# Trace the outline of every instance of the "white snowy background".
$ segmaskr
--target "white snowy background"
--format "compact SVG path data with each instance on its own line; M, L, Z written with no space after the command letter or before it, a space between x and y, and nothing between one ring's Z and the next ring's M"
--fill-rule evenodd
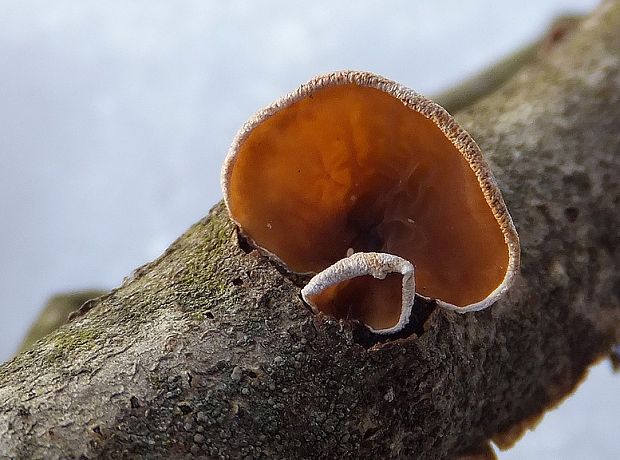
M591 10L596 0L446 0L421 2L388 0L290 2L286 1L64 1L0 0L0 360L10 358L23 334L49 296L60 291L94 287L113 288L135 268L158 256L170 243L220 199L219 169L234 132L253 112L318 73L345 68L373 70L426 94L437 93L541 34L553 18L560 13ZM550 414L512 450L501 454L500 459L617 459L620 451L620 376L613 376L607 363L601 363L574 396Z

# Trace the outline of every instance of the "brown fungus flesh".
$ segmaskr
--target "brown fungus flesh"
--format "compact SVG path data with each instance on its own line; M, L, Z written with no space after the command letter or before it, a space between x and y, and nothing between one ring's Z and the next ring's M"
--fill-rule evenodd
M302 289L302 297L315 311L339 318L359 320L373 332L385 334L401 330L408 322L415 296L414 268L411 263L395 255L382 253L356 253L342 259L319 273Z
M396 255L414 264L417 294L436 300L440 306L462 312L485 308L497 300L509 287L518 269L519 259L518 237L497 185L477 145L446 111L437 104L394 82L367 72L344 71L320 76L258 113L244 125L233 142L223 169L222 180L225 200L232 218L252 243L294 273L319 273L352 253L377 252ZM376 305L377 312L394 310L392 305Z

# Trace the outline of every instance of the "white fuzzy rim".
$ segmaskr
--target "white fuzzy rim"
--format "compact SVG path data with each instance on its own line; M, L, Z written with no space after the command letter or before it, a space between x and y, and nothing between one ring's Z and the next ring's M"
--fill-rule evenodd
M366 275L370 275L378 279L384 279L389 273L399 273L403 275L402 282L402 304L399 319L395 325L385 329L377 329L365 324L375 334L389 334L398 332L403 329L408 322L410 317L415 297L415 288L414 267L410 262L398 256L386 253L366 252L360 252L353 254L338 261L313 277L301 292L303 300L311 306L315 313L321 311L312 302L310 298L321 293L328 288L336 285L343 281Z
M486 201L498 222L508 248L508 264L504 278L499 286L480 302L464 306L458 306L436 299L439 306L445 309L463 313L485 309L501 298L512 285L519 270L520 262L520 245L518 235L494 177L477 144L469 134L459 126L452 116L438 104L412 90L382 76L368 72L347 70L320 75L260 111L247 121L238 132L229 150L222 169L221 182L225 202L232 220L236 222L230 211L228 184L232 174L240 146L256 127L277 112L310 95L321 88L351 84L377 89L391 95L402 102L407 107L431 120L441 130L468 162L478 181ZM260 249L282 266L288 268L279 257L268 250L257 245L252 241L255 247Z

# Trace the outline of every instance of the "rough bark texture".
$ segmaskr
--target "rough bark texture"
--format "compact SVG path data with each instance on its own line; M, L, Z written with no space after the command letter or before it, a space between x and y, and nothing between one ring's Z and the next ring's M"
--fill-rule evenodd
M102 290L93 289L73 292L60 293L55 295L50 298L28 331L22 343L19 348L18 353L27 350L37 341L66 323L70 314L80 308L83 304L91 299L94 299L105 294L107 292Z
M591 363L606 355L620 339L619 201L620 191L620 5L608 2L542 61L535 62L498 92L457 116L486 152L520 233L522 244L522 275L508 297L484 312L462 315L436 309L420 321L419 334L364 348L354 326L311 314L299 299L299 288L259 255L242 251L221 203L173 244L162 257L136 271L121 287L97 301L93 308L0 367L0 454L17 458L162 456L202 455L217 458L445 458L494 438L506 444L526 425L574 389Z

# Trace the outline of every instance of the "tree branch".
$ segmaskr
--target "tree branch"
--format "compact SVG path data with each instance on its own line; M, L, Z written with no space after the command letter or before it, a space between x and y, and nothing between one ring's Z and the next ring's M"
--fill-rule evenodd
M19 348L19 352L27 350L37 341L50 333L67 322L69 315L80 308L85 302L103 295L108 291L92 289L79 291L55 294L50 298L29 329Z
M418 334L366 348L357 327L311 314L299 299L299 288L258 254L241 250L235 231L221 204L180 238L157 260L137 270L122 286L96 301L96 306L0 367L0 454L15 458L90 457L178 457L184 454L231 458L384 457L444 458L479 447L492 438L505 447L540 414L570 393L585 375L589 365L607 354L620 340L619 262L620 138L620 4L607 1L547 58L527 67L499 91L456 116L486 152L519 231L522 245L522 275L508 297L489 309L465 316L435 308L419 318Z
M582 17L573 15L566 15L556 18L549 28L540 39L515 51L487 68L443 92L431 97L434 101L438 103L451 113L463 110L479 100L495 91L508 81L523 68L537 59L544 59L550 51L569 36L572 31L577 27Z

